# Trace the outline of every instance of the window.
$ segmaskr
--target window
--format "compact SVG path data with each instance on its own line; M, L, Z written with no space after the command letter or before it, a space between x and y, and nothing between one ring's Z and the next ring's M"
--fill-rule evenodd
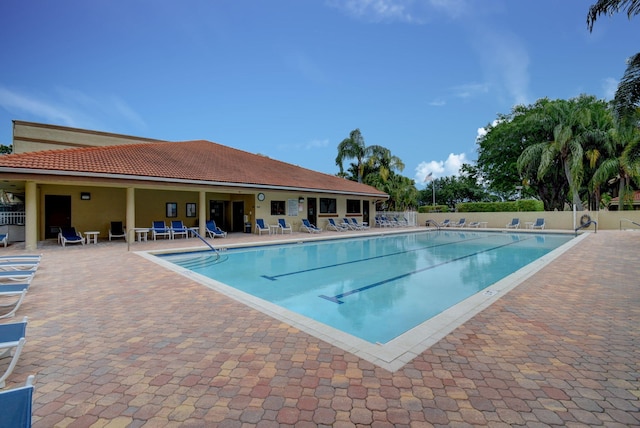
M347 199L346 202L346 210L347 214L360 214L361 212L361 201L359 200L353 200Z
M285 213L285 201L271 201L271 215L284 215Z
M333 214L337 213L336 205L336 199L330 198L321 198L319 199L320 203L319 213L322 214Z

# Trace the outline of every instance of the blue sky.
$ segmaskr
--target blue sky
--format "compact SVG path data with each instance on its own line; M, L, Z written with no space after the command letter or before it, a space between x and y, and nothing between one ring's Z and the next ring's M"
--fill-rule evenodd
M517 104L529 104L542 97L570 99L583 93L610 100L626 67L625 59L638 51L640 23L622 14L599 18L592 34L586 28L586 13L595 0L482 1L478 0L189 0L1 0L0 9L0 144L11 145L12 120L30 121L174 141L205 139L333 175L339 171L335 164L338 144L355 128L360 129L367 145L383 145L406 164L402 174L415 180L420 189L427 174L439 177L455 174L462 163L477 159L476 138L483 127Z

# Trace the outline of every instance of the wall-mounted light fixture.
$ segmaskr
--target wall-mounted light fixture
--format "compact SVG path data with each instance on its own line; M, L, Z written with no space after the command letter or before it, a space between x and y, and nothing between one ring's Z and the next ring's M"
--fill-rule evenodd
M304 197L300 197L299 200L299 202L300 204L304 203Z
M81 200L90 200L91 198L91 194L88 192L81 192L80 196Z

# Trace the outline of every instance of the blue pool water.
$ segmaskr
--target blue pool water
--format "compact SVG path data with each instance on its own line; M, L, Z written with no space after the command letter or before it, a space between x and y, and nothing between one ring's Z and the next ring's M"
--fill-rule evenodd
M231 249L225 252L222 262L215 262L211 251L163 255L163 259L372 343L385 343L500 280L572 239L570 235L445 231L437 231L271 246Z

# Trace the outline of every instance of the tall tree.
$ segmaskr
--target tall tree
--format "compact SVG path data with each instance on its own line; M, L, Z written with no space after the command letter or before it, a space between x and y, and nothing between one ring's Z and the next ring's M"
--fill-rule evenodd
M638 108L640 104L640 53L636 53L627 59L627 68L617 89L614 99L614 110L619 119L624 120ZM599 0L590 7L587 17L587 25L590 32L592 32L595 22L600 15L612 15L625 9L629 19L636 15L640 14L640 0Z
M365 160L373 149L366 146L364 139L359 129L356 129L351 132L349 137L344 139L338 146L338 154L335 160L336 164L340 169L339 175L344 175L343 161L346 159L355 159L355 164L357 172L357 181L361 183L364 174Z

